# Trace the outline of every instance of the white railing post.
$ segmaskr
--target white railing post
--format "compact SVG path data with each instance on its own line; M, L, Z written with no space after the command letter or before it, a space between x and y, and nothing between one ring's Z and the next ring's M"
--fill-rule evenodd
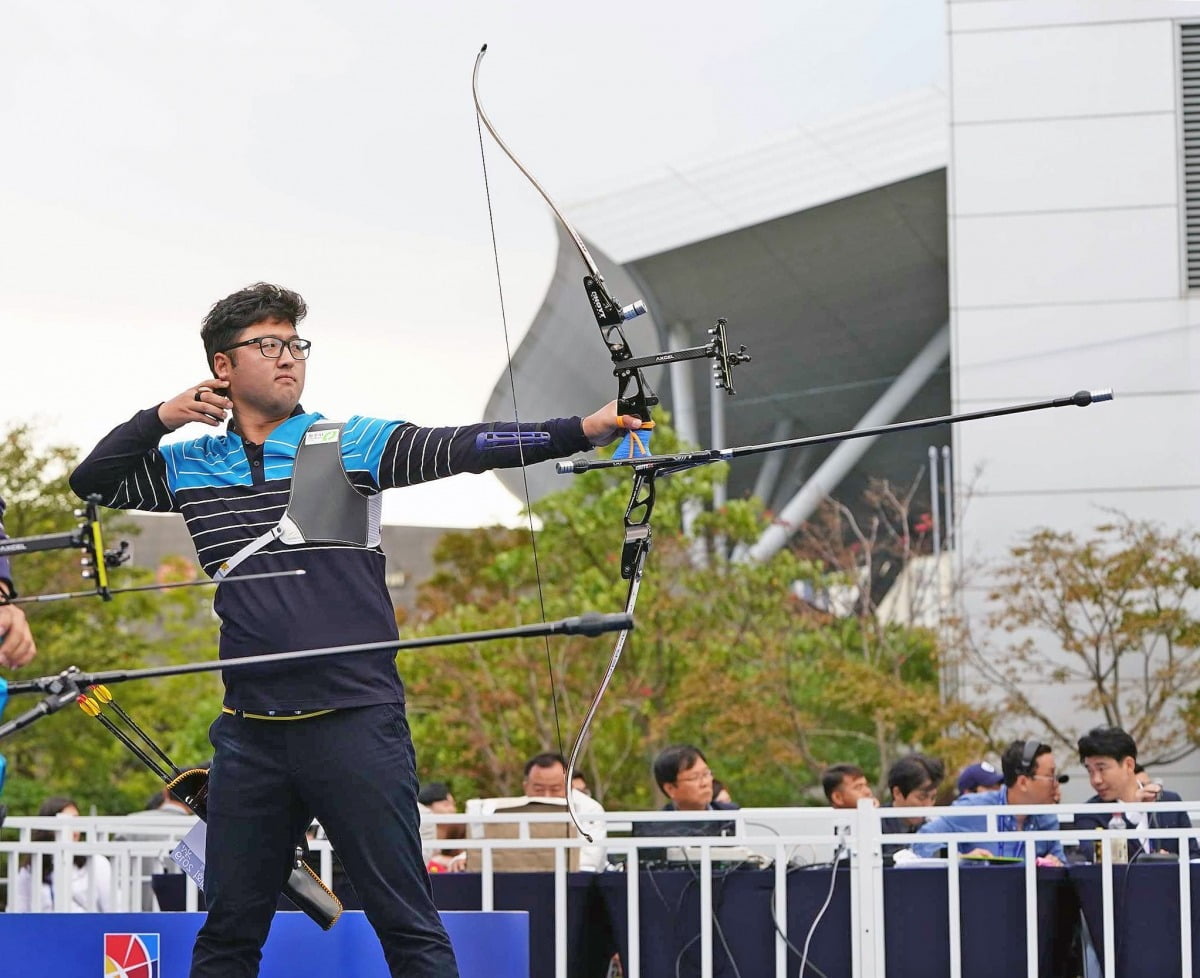
M1039 956L1038 899L1036 869L1036 841L1026 841L1024 873L1025 891L1025 904L1027 951L1027 976L1037 976L1039 972Z
M627 962L628 978L640 978L640 877L637 846L630 846L626 862L627 934L628 958Z
M1179 899L1181 955L1181 975L1188 976L1193 975L1192 954L1192 911L1190 877L1189 844L1187 838L1178 839L1179 850Z
M961 897L960 880L961 862L957 844L952 842L947 845L948 866L947 871L947 901L950 978L962 978L961 920Z
M489 845L482 848L481 896L481 911L494 911L494 883L493 848Z
M701 978L713 978L713 916L712 893L712 861L711 844L706 841L701 845L700 879L700 924Z
M567 925L568 913L567 904L566 849L558 847L554 850L555 862L555 970L556 978L567 978Z
M857 923L852 943L855 953L854 978L883 978L885 971L885 953L883 923L883 864L881 842L881 816L870 799L861 799L857 806L856 815L851 831L857 849L853 875L854 887L851 894L852 905Z
M1102 861L1101 867L1103 944L1105 957L1104 968L1106 978L1116 978L1115 941L1115 922L1113 872L1111 837L1106 833L1101 843Z
M787 939L788 923L787 878L788 864L786 849L782 844L777 844L774 862L774 895L775 917L778 929L775 936L775 978L788 978L788 952Z

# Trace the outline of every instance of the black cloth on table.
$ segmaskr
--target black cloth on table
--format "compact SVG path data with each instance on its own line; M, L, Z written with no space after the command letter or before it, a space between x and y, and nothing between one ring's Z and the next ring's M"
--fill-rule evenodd
M1118 976L1152 976L1156 978L1181 978L1179 902L1179 870L1177 861L1136 861L1130 865L1113 865L1113 885L1115 930L1114 937ZM1077 891L1085 922L1102 966L1105 960L1103 922L1102 869L1101 865L1076 865L1069 868L1070 877ZM1200 926L1194 926L1200 919L1200 865L1189 865L1192 923L1190 929L1192 949L1192 978L1200 978Z

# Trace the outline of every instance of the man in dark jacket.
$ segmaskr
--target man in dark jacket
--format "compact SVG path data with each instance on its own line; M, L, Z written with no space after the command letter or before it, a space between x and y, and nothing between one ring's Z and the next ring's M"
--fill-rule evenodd
M1136 773L1137 759L1137 745L1132 736L1119 727L1095 727L1078 740L1079 758L1088 771L1091 784L1096 794L1087 801L1098 806L1097 812L1075 815L1075 827L1082 829L1107 828L1114 814L1120 813L1127 826L1140 832L1138 836L1129 840L1128 852L1131 859L1139 853L1170 852L1178 855L1179 847L1176 839L1152 838L1149 833L1153 829L1192 829L1192 824L1186 812L1125 811L1120 803L1177 802L1183 800L1177 793L1163 790L1161 785L1145 781ZM1188 840L1191 859L1200 857L1200 846L1194 837Z

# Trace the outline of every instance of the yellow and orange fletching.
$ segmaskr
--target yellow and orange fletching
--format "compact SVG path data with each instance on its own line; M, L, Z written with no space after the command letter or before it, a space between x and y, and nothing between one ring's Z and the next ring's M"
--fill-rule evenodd
M98 701L105 704L112 702L113 697L107 687L101 684L95 684L88 687Z
M81 693L77 698L77 702L83 712L93 717L98 717L101 712L101 707L94 699Z

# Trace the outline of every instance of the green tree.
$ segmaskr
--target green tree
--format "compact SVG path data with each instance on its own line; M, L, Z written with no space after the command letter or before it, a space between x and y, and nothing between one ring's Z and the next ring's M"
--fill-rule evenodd
M211 598L201 589L182 589L115 596L111 602L90 598L24 605L40 652L32 663L9 678L16 679L53 674L73 665L87 672L181 662L214 655L215 627L205 608ZM76 708L65 707L60 714L40 721L0 743L9 765L4 800L14 814L31 814L46 795L63 794L73 797L82 809L114 814L140 809L159 781L103 727ZM9 428L0 444L0 493L9 505L4 524L11 537L71 531L78 522L71 514L80 505L66 481L77 451L65 446L38 448L31 426ZM204 760L211 754L205 731L220 705L219 680L214 673L118 685L110 689L117 701L181 764ZM54 550L13 557L13 576L22 595L80 591L91 584L80 577L80 551ZM112 586L154 583L156 572L123 568L112 573ZM103 524L109 544L134 528L106 510ZM196 573L190 561L184 559L158 570L159 575L190 578ZM11 698L7 718L36 704L32 695Z
M794 596L797 580L824 590L842 579L819 563L786 551L759 565L725 559L726 549L757 537L765 518L756 502L736 501L698 519L692 539L681 530L685 504L709 503L717 470L711 467L660 481L652 547L636 613L636 624L592 731L582 767L595 794L609 806L648 807L659 800L649 772L652 759L667 743L689 741L704 747L714 768L742 804L793 804L811 794L824 765L854 759L877 772L888 753L907 743L940 744L947 719L938 697L936 643L931 632L899 626L867 627L859 617L837 618ZM548 643L556 694L550 694L546 643L528 640L444 649L401 659L423 776L452 780L457 795L519 793L523 760L573 736L609 662L611 639L554 638ZM422 589L418 614L407 626L417 632L448 633L539 620L538 570L548 618L623 608L627 583L619 579L620 522L628 495L627 474L593 471L536 504L538 566L535 570L527 532L497 529L448 534L437 551L438 572ZM661 427L655 449L673 451L672 433ZM706 559L696 562L698 544Z
M1004 691L1010 711L1035 719L1060 742L1072 750L1079 735L1096 722L1124 727L1139 744L1139 759L1148 765L1172 763L1195 752L1200 731L1200 619L1196 615L1200 576L1200 534L1122 516L1100 525L1087 538L1043 528L1033 531L1011 551L1011 557L999 570L990 598L996 604L987 624L1007 641L999 654L989 643L972 647L972 660L988 680ZM1052 689L1072 683L1075 707L1087 717L1079 729L1066 722L1061 695L1053 699L1060 708L1053 710L1031 691Z

